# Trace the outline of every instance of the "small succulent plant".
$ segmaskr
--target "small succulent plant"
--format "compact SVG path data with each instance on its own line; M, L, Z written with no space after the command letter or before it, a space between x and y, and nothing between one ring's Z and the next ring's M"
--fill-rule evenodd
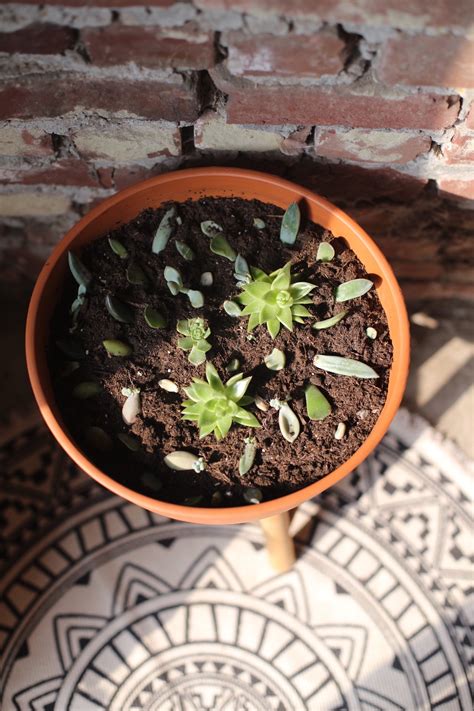
M245 394L252 379L251 375L245 378L241 372L232 377L224 384L212 363L206 363L206 381L195 377L192 384L184 390L189 398L183 402L182 419L198 423L201 438L211 433L219 440L226 436L233 423L237 423L247 427L260 427L260 424L254 414L243 408L254 400Z
M207 338L212 334L204 319L198 317L193 319L181 320L177 323L177 331L184 337L178 339L178 347L186 351L190 351L188 358L189 362L197 366L205 362L206 358L206 354L212 347Z
M278 335L281 325L285 326L288 330L293 330L293 321L303 323L303 319L312 315L304 305L312 303L308 295L316 286L308 282L292 282L291 264L287 262L285 266L273 272L269 275L258 269L251 267L252 281L244 285L241 294L236 298L244 307L240 315L249 317L247 331L252 331L258 324L265 324L273 339Z

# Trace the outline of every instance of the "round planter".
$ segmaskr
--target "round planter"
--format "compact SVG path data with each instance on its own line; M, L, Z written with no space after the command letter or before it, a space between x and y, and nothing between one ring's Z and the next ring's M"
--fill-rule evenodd
M28 372L35 397L46 423L62 448L81 469L109 490L137 505L172 519L204 524L229 524L245 522L271 516L295 507L337 483L362 462L382 439L401 402L407 378L409 359L409 326L402 294L388 262L370 237L349 216L326 200L304 188L269 174L230 168L198 168L169 173L138 184L113 196L94 209L71 229L56 247L40 273L31 298L26 325L26 355ZM149 207L159 207L163 202L202 198L207 196L253 198L285 208L293 201L304 201L307 214L310 219L344 238L366 267L368 273L376 275L377 292L387 316L394 352L386 403L371 433L358 450L342 465L316 482L296 492L261 504L227 508L199 508L169 503L140 494L118 483L94 464L77 446L67 430L55 401L46 355L46 351L52 314L61 295L63 282L68 271L67 250L80 251L81 247L134 218L142 210Z

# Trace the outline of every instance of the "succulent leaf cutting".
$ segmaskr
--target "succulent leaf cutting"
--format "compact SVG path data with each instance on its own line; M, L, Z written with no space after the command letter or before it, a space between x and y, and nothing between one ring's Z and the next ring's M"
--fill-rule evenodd
M240 316L249 316L247 330L251 331L258 325L265 324L273 340L277 336L282 325L289 330L293 330L293 322L304 323L304 318L312 316L311 312L306 308L305 304L311 304L312 300L308 296L312 290L316 288L315 284L302 281L294 281L291 272L291 265L289 262L283 267L269 274L251 267L252 281L244 285L241 294L236 298L244 307Z
M206 381L195 377L191 385L184 390L189 399L183 402L182 419L198 423L200 439L212 433L218 441L225 437L234 423L249 427L260 427L260 423L253 413L244 408L254 400L245 394L253 376L244 377L242 373L235 374L224 385L214 365L208 362L206 366Z

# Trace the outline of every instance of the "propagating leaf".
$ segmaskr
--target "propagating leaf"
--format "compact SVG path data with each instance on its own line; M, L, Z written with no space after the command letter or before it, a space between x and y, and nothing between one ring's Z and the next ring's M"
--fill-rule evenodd
M132 309L117 298L111 295L107 295L105 301L106 308L110 315L116 320L123 323L131 323L133 320L133 313Z
M263 496L261 490L255 487L250 487L245 489L243 493L243 497L246 502L250 504L258 504L262 502Z
M286 402L279 410L279 427L284 439L291 443L295 441L300 432L300 423L297 417L288 404Z
M371 327L367 327L366 331L366 335L371 339L374 340L377 338L378 334L375 328Z
M176 214L176 208L173 206L167 210L160 223L156 232L152 245L152 253L158 254L166 248L169 239L173 230L173 225Z
M140 286L146 286L148 283L148 279L144 271L140 265L133 261L126 269L126 277L128 282L133 285Z
M91 426L86 429L84 434L86 442L89 446L101 452L110 452L113 448L113 443L111 438L101 427L95 426Z
M238 317L242 315L242 310L240 306L235 302L230 300L226 300L223 304L223 308L228 315L232 317Z
M167 392L176 393L178 393L179 389L177 384L173 381L169 379L162 379L158 381L158 386Z
M138 452L141 448L140 442L134 437L128 434L122 433L117 433L117 439L128 449L133 452Z
M175 244L178 253L187 261L192 261L195 257L195 253L189 245L182 241L176 239Z
M244 277L250 277L250 271L249 266L246 259L242 255L238 254L235 260L234 269L235 274Z
M286 361L286 357L284 352L277 348L274 348L271 353L264 358L265 366L270 370L277 371L281 370L285 367Z
M202 458L188 451L175 451L165 456L164 461L167 467L176 471L203 471L204 467L203 466L204 463Z
M122 408L122 416L123 420L127 425L131 425L135 423L138 416L141 412L140 389L134 389L128 396Z
M289 206L283 216L280 231L280 239L282 243L293 245L296 240L300 224L300 210L297 203L293 202Z
M187 497L185 498L182 503L187 506L196 506L201 503L204 499L203 495L195 495L197 496Z
M331 405L319 388L311 384L306 387L305 392L306 410L307 408L308 417L312 420L324 420L331 412Z
M75 361L84 359L86 355L85 351L81 343L73 336L66 337L56 340L56 345L61 352L67 357Z
M122 357L131 355L133 351L131 345L120 340L116 339L107 339L103 341L104 347L109 355Z
M254 218L253 223L254 227L260 230L264 229L266 226L266 224L262 219L258 218Z
M128 256L128 251L120 241L116 239L112 238L108 238L108 242L113 252L122 259L126 259Z
M335 440L342 440L346 432L346 424L342 422L339 422L337 426L334 436Z
M237 254L223 235L218 235L211 238L210 247L211 251L216 254L220 256L224 257L232 261L236 260Z
M317 330L321 330L329 328L337 324L346 316L348 312L347 310L343 310L334 316L324 320L314 323L311 327Z
M370 379L379 377L377 373L369 366L359 361L338 356L324 355L316 355L313 361L314 365L323 370L340 375L348 376L363 379Z
M70 251L68 251L68 262L70 270L74 278L78 284L83 286L87 289L90 284L92 280L92 275L82 262L77 255Z
M227 372L231 373L232 372L236 372L240 367L240 361L236 358L232 358L226 366L226 368Z
M163 273L166 281L175 283L181 288L183 287L183 283L181 275L179 271L173 267L166 266Z
M212 273L208 271L209 272L204 272L201 274L200 281L200 285L203 286L211 286L213 283L213 275Z
M335 289L335 298L336 302L342 302L356 298L361 296L368 292L373 287L373 282L367 279L360 278L348 281L341 284Z
M257 449L254 438L250 437L245 439L245 445L243 454L239 460L239 474L242 476L246 474L252 467L254 463Z
M182 287L181 287L176 283L172 281L168 281L167 284L169 290L174 297L182 291Z
M326 242L321 242L318 248L316 258L318 261L327 262L331 261L335 257L335 252L334 248L330 243Z
M257 395L255 398L255 404L258 409L264 412L266 412L269 410L269 406L263 398Z
M77 361L65 361L58 373L58 378L66 378L70 376L74 372L80 368L80 363Z
M187 294L190 304L195 308L199 308L203 307L204 303L204 297L201 291L189 289L187 292Z
M95 396L99 394L102 390L100 384L94 381L85 381L78 384L73 388L72 395L76 398L81 400L85 400Z
M207 220L200 223L201 230L206 236L211 237L215 237L223 232L223 228L219 225L211 220Z
M147 305L144 310L144 317L145 321L150 328L156 329L165 327L167 322L165 317L156 309L154 307Z

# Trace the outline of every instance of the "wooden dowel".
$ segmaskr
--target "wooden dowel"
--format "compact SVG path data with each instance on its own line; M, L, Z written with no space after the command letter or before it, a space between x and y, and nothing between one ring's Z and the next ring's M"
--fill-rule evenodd
M261 519L260 523L265 535L267 550L270 562L273 568L279 572L284 572L290 569L295 561L295 550L293 540L289 534L289 513L285 512L267 518Z

